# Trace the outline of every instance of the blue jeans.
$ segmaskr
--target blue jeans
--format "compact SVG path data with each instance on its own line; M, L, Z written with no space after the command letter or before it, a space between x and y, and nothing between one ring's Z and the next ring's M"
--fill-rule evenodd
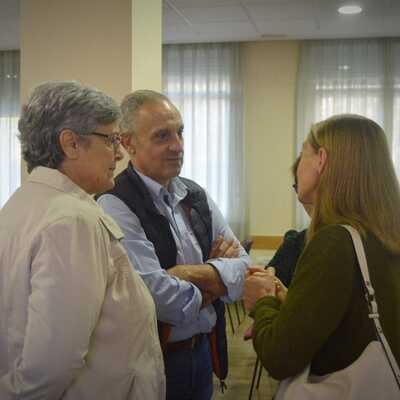
M201 340L194 349L186 349L173 352L168 352L164 355L166 375L167 391L166 400L209 400L212 398L213 386L211 352L209 342L207 335L203 335Z

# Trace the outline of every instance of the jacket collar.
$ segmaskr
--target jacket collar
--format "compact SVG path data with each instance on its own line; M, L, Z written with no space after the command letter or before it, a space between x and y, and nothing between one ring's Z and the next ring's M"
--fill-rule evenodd
M41 166L34 168L27 180L29 182L37 183L45 185L53 188L59 191L63 192L68 193L80 199L88 202L97 206L97 204L91 195L86 192L71 180L69 177L58 170Z

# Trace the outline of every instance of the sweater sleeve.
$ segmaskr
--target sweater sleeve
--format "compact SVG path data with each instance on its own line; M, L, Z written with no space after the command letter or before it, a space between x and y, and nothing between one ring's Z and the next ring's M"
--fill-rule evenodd
M276 298L268 296L260 299L253 308L251 314L255 320L253 335L253 341L254 347L263 365L274 379L283 379L294 375L302 371L313 359L315 355L338 326L349 305L355 273L356 260L351 239L346 230L339 226L327 226L319 231L305 249L298 262L296 273L289 290L285 303L280 306Z

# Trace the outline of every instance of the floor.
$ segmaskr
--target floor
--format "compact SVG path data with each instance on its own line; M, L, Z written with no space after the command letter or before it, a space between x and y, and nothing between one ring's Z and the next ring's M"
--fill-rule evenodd
M221 394L218 380L215 380L214 387L215 386L213 400L245 400L249 399L250 388L256 360L256 356L253 349L251 340L243 341L243 334L246 328L250 325L252 320L248 317L246 317L240 304L236 307L233 305L229 305L231 313L233 325L235 331L233 334L228 313L227 317L228 346L229 356L229 373L226 383L228 387L224 394ZM254 388L252 396L252 400L270 400L276 389L277 383L272 379L268 375L264 369L261 376L259 389ZM238 324L238 317L239 315L240 324Z

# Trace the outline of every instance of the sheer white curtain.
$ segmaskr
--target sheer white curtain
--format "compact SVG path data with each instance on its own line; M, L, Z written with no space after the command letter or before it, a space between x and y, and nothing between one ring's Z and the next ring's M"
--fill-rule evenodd
M246 213L246 193L245 184L243 118L242 93L240 67L240 50L238 44L191 44L189 45L165 45L163 52L163 74L164 92L181 111L184 123L185 153L185 161L181 175L192 179L207 189L211 196L215 200L235 234L242 239L247 234Z
M336 114L345 113L356 113L373 119L383 127L388 137L397 171L400 177L400 39L370 39L366 40L345 40L307 41L302 44L298 79L297 116L297 151L300 152L302 144L309 131L311 124ZM301 228L308 225L308 220L300 205L297 210L297 226Z
M21 161L19 140L17 138L17 126L19 111L19 51L0 51L0 209L20 184L20 167Z

